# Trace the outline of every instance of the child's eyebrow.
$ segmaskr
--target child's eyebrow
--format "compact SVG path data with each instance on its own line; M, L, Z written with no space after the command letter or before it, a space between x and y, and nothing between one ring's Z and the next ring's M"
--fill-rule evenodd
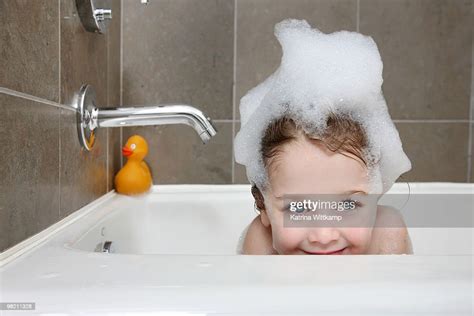
M356 193L360 193L366 195L368 195L368 193L364 191L360 190L348 190L350 191L346 191L339 194L342 195L350 195ZM285 195L281 196L278 196L274 195L275 198L279 200L287 198L286 197Z
M369 194L368 193L364 191L358 190L352 190L344 192L341 194L348 194L361 193L365 195Z

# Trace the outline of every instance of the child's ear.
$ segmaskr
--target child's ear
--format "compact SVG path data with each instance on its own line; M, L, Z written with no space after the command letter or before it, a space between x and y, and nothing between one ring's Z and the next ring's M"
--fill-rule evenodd
M255 200L255 204L258 209L259 210L262 223L265 227L269 227L270 223L265 207L264 199L263 195L258 187L254 184L253 185L251 189L252 194Z
M270 226L270 222L266 211L267 210L263 209L261 210L260 211L260 216L262 224L267 228Z

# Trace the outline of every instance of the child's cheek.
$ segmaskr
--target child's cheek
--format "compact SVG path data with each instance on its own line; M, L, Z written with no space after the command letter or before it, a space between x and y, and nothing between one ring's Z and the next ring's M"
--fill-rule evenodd
M279 227L278 229L272 230L273 246L279 254L289 254L293 253L298 250L300 244L303 238L302 232L303 230L296 227Z
M372 228L361 227L359 228L347 228L341 231L344 237L351 247L352 252L355 254L362 253L366 253L368 250L370 245L371 239Z

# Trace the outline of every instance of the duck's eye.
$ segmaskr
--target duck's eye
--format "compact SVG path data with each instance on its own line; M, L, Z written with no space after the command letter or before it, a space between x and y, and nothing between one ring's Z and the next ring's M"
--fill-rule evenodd
M132 143L134 144L131 144L130 148L133 150L135 150L136 146L136 144Z

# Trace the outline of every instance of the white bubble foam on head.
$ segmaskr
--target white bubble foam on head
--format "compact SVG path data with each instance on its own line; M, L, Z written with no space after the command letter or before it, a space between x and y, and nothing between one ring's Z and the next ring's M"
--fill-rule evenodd
M240 101L241 128L235 138L234 149L235 161L246 166L248 179L260 188L265 188L268 182L268 176L261 155L261 140L267 127L272 121L285 115L292 118L307 132L318 134L324 132L329 113L345 115L361 124L366 133L369 144L365 155L369 163L370 192L386 193L401 174L411 169L411 163L403 150L399 135L390 117L382 91L382 76L383 64L376 44L371 37L356 32L342 31L327 34L313 28L304 20L287 19L275 25L275 34L283 50L281 63L277 70L261 83L249 91Z

